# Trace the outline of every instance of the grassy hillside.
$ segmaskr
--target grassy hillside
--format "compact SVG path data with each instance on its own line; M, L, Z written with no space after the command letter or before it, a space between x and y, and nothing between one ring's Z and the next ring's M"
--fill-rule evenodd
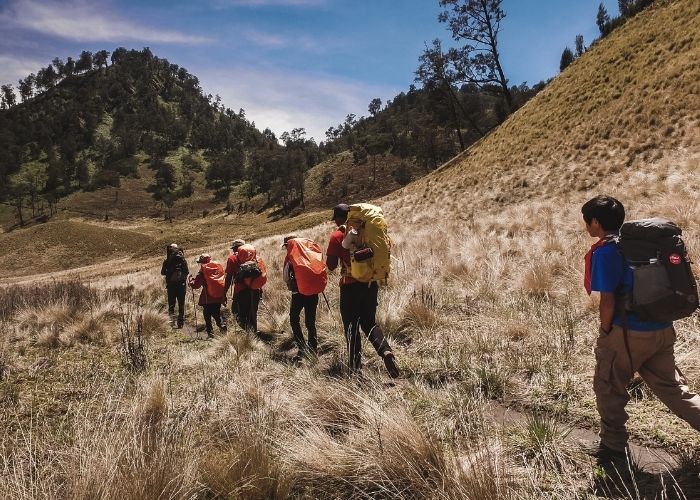
M389 218L394 263L389 285L381 290L378 317L395 350L403 375L389 383L380 361L365 344L363 376L351 377L343 370L345 349L337 308L338 290L333 276L326 292L332 308L319 307L320 359L296 363L287 317L289 295L281 281L281 237L293 228L294 218L272 236L255 241L271 272L261 306L259 339L234 330L210 343L198 340L193 329L175 333L164 327L164 297L157 264L97 280L89 291L77 284L0 290L0 368L1 423L7 430L0 438L0 494L15 498L217 498L411 498L469 499L699 498L700 435L669 413L638 378L631 387L629 428L634 444L630 477L618 482L595 467L577 439L593 440L598 422L592 393L593 349L597 332L597 303L582 291L582 256L591 243L582 226L579 205L598 192L608 192L626 203L630 217L664 215L681 223L691 253L700 253L700 155L697 93L700 8L696 1L659 2L606 37L493 134L438 171L379 201ZM700 324L697 316L677 323L676 359L696 391L700 390ZM139 331L144 335L146 367L119 346ZM325 213L299 233L325 243L330 227ZM220 260L227 254L222 240L213 253ZM195 323L194 309L188 305L187 326Z
M479 211L529 199L584 191L595 188L611 174L620 173L627 177L647 165L661 161L665 155L697 146L700 109L698 19L700 15L700 3L678 1L666 6L649 9L595 45L493 133L450 162L437 174L395 196L417 201L423 198L436 199L442 206ZM469 200L463 200L460 193L470 192Z

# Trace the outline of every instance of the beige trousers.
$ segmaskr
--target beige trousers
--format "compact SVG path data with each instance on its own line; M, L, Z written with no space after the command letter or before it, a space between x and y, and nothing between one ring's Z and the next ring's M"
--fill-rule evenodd
M672 327L653 331L640 331L628 330L628 336L631 361L626 349L622 327L614 326L611 332L598 338L595 349L596 365L593 383L597 407L601 420L601 428L600 432L601 444L618 451L623 451L627 445L628 435L625 427L628 417L625 407L630 399L627 388L635 372L639 374L656 396L675 414L686 421L695 429L700 431L700 396L690 392L682 373L676 367L674 353L675 331Z

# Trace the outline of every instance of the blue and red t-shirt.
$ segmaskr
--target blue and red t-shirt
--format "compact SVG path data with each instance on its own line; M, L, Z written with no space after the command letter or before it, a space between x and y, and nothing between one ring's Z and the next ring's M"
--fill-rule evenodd
M632 290L633 278L633 271L614 243L610 242L596 249L592 255L591 268L591 291L615 293L628 293ZM639 331L649 331L663 329L673 325L669 322L654 322L641 320L633 312L627 312L628 329ZM623 323L621 312L616 311L613 318L613 324L622 327Z

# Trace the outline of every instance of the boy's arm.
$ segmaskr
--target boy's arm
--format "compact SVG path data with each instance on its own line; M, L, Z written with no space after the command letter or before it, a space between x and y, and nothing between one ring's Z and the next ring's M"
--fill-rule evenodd
M612 329L612 325L615 308L615 294L611 292L601 292L600 297L599 311L600 315L600 329L607 334Z

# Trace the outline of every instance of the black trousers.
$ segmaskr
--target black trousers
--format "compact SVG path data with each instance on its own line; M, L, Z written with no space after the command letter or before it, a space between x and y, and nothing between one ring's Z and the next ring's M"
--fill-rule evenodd
M361 342L360 327L367 336L377 353L382 356L385 351L392 351L381 330L376 323L376 311L378 303L378 284L374 282L370 285L363 283L355 283L340 286L340 308L346 339L351 369L355 370L361 368Z
M172 319L175 313L175 306L177 301L178 309L177 322L178 326L182 326L184 322L186 289L185 283L175 283L167 284L168 313Z
M204 319L206 327L206 331L209 335L213 332L212 317L214 320L218 328L223 331L226 330L226 325L221 315L221 304L217 303L210 304L205 304L203 307L203 311Z
M239 325L243 330L257 332L257 316L260 299L263 291L248 288L241 291L234 296L232 307L232 313L236 318Z
M318 294L312 295L304 295L300 293L293 293L291 300L289 317L291 327L295 340L300 352L304 352L308 350L313 353L316 353L317 349L316 313L319 300ZM304 310L305 324L308 334L308 346L305 341L302 332L300 321L300 313Z

